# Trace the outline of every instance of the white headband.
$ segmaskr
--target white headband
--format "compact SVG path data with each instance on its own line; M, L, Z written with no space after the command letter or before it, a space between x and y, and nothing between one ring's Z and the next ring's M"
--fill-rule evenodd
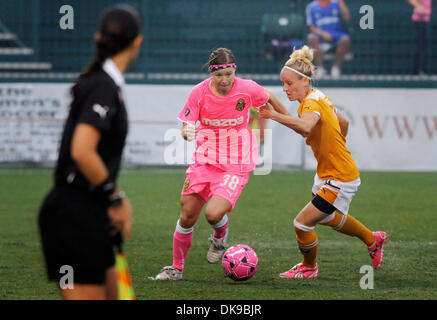
M307 78L307 79L311 80L311 77L308 76L288 66L283 66L283 68L294 71L296 73L303 77Z

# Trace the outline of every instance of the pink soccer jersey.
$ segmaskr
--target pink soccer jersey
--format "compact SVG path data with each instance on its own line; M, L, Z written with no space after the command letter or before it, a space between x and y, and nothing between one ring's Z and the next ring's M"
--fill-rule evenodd
M249 115L249 110L251 106L258 108L266 104L269 98L267 90L252 80L247 80L236 77L231 91L224 97L218 97L210 89L211 78L206 79L193 88L185 105L179 114L178 119L184 122L195 124L199 123L199 131L196 136L196 148L190 165L203 164L207 163L228 172L251 172L256 166L258 151L256 138L248 127Z

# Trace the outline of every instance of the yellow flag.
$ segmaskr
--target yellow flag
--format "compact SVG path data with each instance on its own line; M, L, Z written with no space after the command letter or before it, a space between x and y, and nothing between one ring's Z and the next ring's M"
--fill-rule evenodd
M118 285L118 299L121 300L136 300L136 299L132 283L128 266L126 256L123 252L117 253L116 260L117 279Z

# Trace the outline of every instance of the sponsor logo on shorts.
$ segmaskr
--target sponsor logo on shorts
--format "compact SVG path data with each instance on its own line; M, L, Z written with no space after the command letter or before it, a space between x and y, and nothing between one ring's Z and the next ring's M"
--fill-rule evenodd
M188 116L190 114L190 110L188 107L185 112L185 116Z
M186 191L188 189L190 182L190 180L188 179L186 179L183 186L183 190Z
M331 179L328 179L325 183L325 185L328 185L336 189L340 190L340 187L334 185L331 181Z
M244 110L244 109L246 105L244 99L239 99L236 106L236 110L240 111Z

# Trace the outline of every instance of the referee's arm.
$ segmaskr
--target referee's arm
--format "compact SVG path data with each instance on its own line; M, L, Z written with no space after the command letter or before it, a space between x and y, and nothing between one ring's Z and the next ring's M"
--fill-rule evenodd
M98 152L98 145L103 133L111 131L114 117L118 109L116 102L118 98L115 86L103 76L97 76L91 81L87 82L81 90L80 96L86 95L81 107L81 110L74 130L70 147L70 153L73 160L87 180L94 186L99 186L109 178L109 171ZM92 90L88 89L92 86Z
M100 132L94 127L85 123L79 123L76 127L73 136L71 146L71 154L72 158L78 166L83 174L92 185L97 186L104 182L108 178L109 174L106 166L97 152L97 146L100 139Z
M93 186L97 186L103 183L108 178L109 173L103 161L97 152L97 146L100 139L100 132L94 127L85 123L79 123L76 127L73 136L71 146L71 156L83 174ZM125 238L129 240L132 226L132 208L130 203L127 198L124 198L120 206L108 208L108 214L114 226L119 230L123 230Z

